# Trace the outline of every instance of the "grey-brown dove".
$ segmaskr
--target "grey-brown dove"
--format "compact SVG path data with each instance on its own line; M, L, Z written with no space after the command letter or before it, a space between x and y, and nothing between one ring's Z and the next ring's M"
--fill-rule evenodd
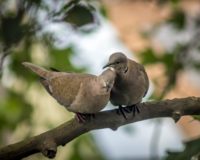
M64 106L69 111L76 113L77 117L79 121L83 121L84 114L93 114L98 112L105 107L110 97L110 92L113 86L116 75L116 73L109 69L105 70L101 75L97 76L89 74L73 73L50 71L31 63L27 62L23 62L22 64L30 69L37 74L40 78L42 84L51 96L55 98L57 102Z
M118 106L119 106L119 110L125 118L127 118L126 117L123 111L122 105L131 106L132 106L133 112L135 115L135 112L139 112L139 110L137 106L137 104L141 102L143 97L145 96L148 90L149 86L149 80L144 68L142 65L132 60L127 58L124 54L120 52L115 52L117 53L113 53L109 58L109 62L102 68L111 67L111 69L115 70L117 75L115 81L113 88L112 88L110 100L113 105Z

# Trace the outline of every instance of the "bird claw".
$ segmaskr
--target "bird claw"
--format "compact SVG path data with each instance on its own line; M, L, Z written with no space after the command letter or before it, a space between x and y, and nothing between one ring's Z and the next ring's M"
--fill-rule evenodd
M137 105L138 104L135 104L130 106L124 107L123 108L120 104L118 111L117 109L117 114L120 115L122 115L127 121L127 118L125 114L125 111L127 113L131 113L132 111L134 117L136 114L136 113L140 113L140 111Z
M77 117L79 123L83 123L87 121L88 120L92 120L90 119L95 118L95 114L88 114L80 113L76 113L76 117Z
M124 112L125 112L129 111L125 108L124 108L120 105L117 111L117 114L120 115L122 115L127 121L127 118Z
M79 123L81 123L85 122L85 115L80 113L76 113L76 117Z
M140 113L140 111L137 105L138 104L135 104L127 107L131 110L129 111L133 113L133 116L137 115L136 114L136 113Z

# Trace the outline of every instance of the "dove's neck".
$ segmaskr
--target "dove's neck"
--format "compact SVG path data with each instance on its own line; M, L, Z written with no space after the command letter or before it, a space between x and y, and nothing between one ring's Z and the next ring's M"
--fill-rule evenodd
M114 72L115 72L115 69L112 67L107 68L109 69Z
M116 72L114 70L108 69L104 71L98 78L100 83L103 89L104 88L107 90L105 91L110 91L112 88L113 87L116 75Z
M98 78L97 76L97 81L100 85L100 87L106 87L107 84L106 83L105 79L103 77L99 76Z

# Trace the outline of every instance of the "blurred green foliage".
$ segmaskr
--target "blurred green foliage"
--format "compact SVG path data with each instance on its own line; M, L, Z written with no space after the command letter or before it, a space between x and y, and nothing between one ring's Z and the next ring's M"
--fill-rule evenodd
M155 1L160 5L163 5L167 3L171 3L172 6L176 5L182 0L159 0Z
M159 63L161 63L164 65L165 71L165 75L167 78L168 79L166 85L165 83L165 87L162 92L161 95L157 96L154 94L153 93L151 98L156 99L162 99L170 89L176 85L176 82L179 71L183 70L184 68L185 67L186 67L182 61L178 59L178 57L183 56L184 52L182 52L184 47L185 46L180 46L178 43L177 46L171 51L165 51L161 53L156 53L156 51L151 48L146 48L145 50L141 51L139 55L140 55L141 63L145 65L151 65ZM156 91L155 92L156 94Z
M52 56L51 55L51 59L50 62L51 60L50 66L54 68L61 69L65 69L65 71L67 67L67 71L70 71L81 72L85 71L85 68L80 68L74 67L71 61L71 59L74 53L73 49L74 48L70 46L70 47L63 49L59 49L59 50L54 48L50 48L50 51L49 51Z
M179 9L175 9L173 13L172 11L172 14L168 20L168 23L171 23L175 29L176 28L177 30L181 30L185 28L183 27L187 26L185 25L186 21L186 16L183 10Z
M165 75L167 79L166 83L162 89L162 93L159 96L155 94L157 91L153 94L151 98L156 99L162 99L171 89L177 85L177 79L180 71L185 71L189 68L196 71L198 73L200 73L200 63L197 55L194 55L194 52L199 55L200 51L199 49L200 31L199 14L193 15L193 17L185 10L181 6L181 0L157 0L158 4L162 6L167 5L171 7L171 13L168 19L167 19L160 25L156 26L157 30L159 27L170 26L172 30L176 33L185 32L185 33L190 32L191 38L187 41L175 41L172 48L164 48L164 51L160 52L156 51L150 47L146 48L139 54L141 61L144 65L148 65L161 64L164 66L165 72L164 77ZM166 160L188 160L195 156L199 159L200 149L200 142L199 138L186 143L185 142L186 147L183 152L169 152L169 156L167 156ZM194 116L194 120L200 120L200 116ZM147 35L154 36L154 34L149 34Z
M38 80L37 82L38 77L27 70L20 64L24 61L35 62L37 61L37 56L33 49L34 47L38 47L42 48L40 57L46 58L39 63L47 68L53 67L65 71L83 72L87 69L83 67L76 67L72 62L72 58L75 54L74 47L70 44L62 48L55 45L56 38L54 37L54 33L49 31L44 33L44 31L48 24L55 24L64 23L72 27L76 31L78 32L89 24L95 26L89 29L91 31L96 27L98 27L96 13L97 15L97 10L89 0L76 0L60 1L52 0L48 1L44 0L0 0L0 58L6 57L7 62L4 58L4 65L1 60L0 72L1 76L0 93L0 146L8 143L5 139L5 134L14 132L15 130L20 124L25 123L29 126L29 130L28 134L31 134L32 124L31 113L32 115L33 108L32 104L25 98L26 92L30 86L37 84L39 85ZM93 156L97 159L104 159L98 150L91 135L87 133L87 136L84 136L74 141L72 153L70 159L86 159L87 155L82 154L83 147L79 146L84 146L90 150L89 156ZM26 138L32 135L25 135ZM46 16L42 18L43 14Z
M95 159L101 160L105 159L102 154L101 154L99 150L98 151L94 143L94 139L92 135L87 133L88 134L85 134L77 138L77 139L74 144L73 142L73 147L74 153L73 151L69 158L71 160L80 160L78 159L82 160Z
M8 69L6 80L12 79L23 82L23 86L20 90L14 89L18 82L13 82L11 86L5 84L2 79L0 86L0 143L2 145L6 144L3 134L9 131L10 133L14 132L17 126L24 122L31 123L31 116L33 109L32 104L23 97L26 91L31 85L36 83L36 76L22 67L21 62L26 61L34 61L32 50L33 46L38 44L43 46L46 51L44 58L48 58L45 62L46 67L52 67L61 70L80 72L85 71L85 68L79 68L74 65L71 60L74 54L74 46L69 45L63 48L57 47L54 42L55 38L52 32L42 32L48 23L66 23L76 31L83 31L85 26L87 32L88 30L88 25L94 25L89 30L91 31L98 26L97 11L94 5L97 1L87 0L70 0L66 1L46 0L0 0L0 57L8 56L8 62L4 67L3 72ZM194 25L193 32L191 40L183 43L177 42L171 50L166 50L161 53L157 53L152 47L145 48L140 54L142 63L146 65L152 65L158 63L164 64L167 81L161 96L157 97L153 94L153 98L161 99L170 89L176 85L178 73L185 70L189 66L199 71L200 67L200 63L191 57L191 51L195 49L199 52L200 44L199 46L200 32L199 34L200 20L199 15L190 20ZM76 139L73 143L73 150L70 156L70 159L89 159L88 155L94 156L93 159L105 159L98 150L91 135L87 134ZM179 6L180 0L158 0L157 2L161 5L170 4L172 9L171 16L165 21L163 25L171 25L174 30L183 32L187 30L189 24L187 13ZM186 149L182 152L170 152L168 159L187 159L199 154L200 141L197 139L186 143ZM102 15L106 16L106 10L102 5L98 8ZM88 150L88 154L82 153L86 145ZM42 13L47 16L41 20ZM199 120L199 116L194 116L194 119ZM0 70L2 75L2 66L0 66Z
M200 122L200 115L196 115L192 117L195 119L193 120L199 120Z
M169 151L168 154L169 156L165 159L168 160L191 160L193 159L198 160L200 157L200 138L194 140L192 140L188 142L185 143L185 147L186 146L183 152L173 152Z
M75 6L69 10L65 18L64 19L65 21L74 25L77 27L80 27L94 22L94 18L92 13L91 10L85 7L80 5L77 5Z
M18 94L11 90L9 90L8 89L7 94L4 99L0 101L0 130L2 131L7 128L8 129L14 130L16 127L18 122L19 122L30 119L30 114L32 110L32 108L30 104L24 100L24 98L23 94ZM1 137L2 135L0 133L0 135Z

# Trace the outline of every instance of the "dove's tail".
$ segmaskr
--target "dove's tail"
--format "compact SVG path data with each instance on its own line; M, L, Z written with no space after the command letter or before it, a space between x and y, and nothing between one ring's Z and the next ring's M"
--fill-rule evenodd
M41 67L36 65L29 62L23 62L22 64L26 67L30 69L35 73L41 77L45 79L47 79L50 75L50 71L47 70Z

